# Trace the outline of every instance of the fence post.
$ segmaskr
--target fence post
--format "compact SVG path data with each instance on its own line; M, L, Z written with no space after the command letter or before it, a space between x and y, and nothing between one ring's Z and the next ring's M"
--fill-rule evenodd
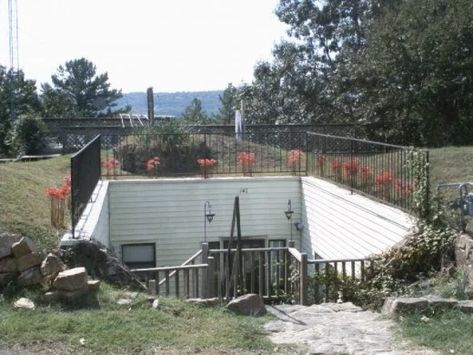
M201 297L203 298L207 298L208 278L208 267L207 269L203 269L202 281L201 288ZM202 253L202 264L208 264L209 262L209 248L208 243L202 243L201 247Z
M309 134L306 130L305 134L306 148L306 168L305 175L308 176L309 174Z
M305 253L301 253L300 272L300 304L303 305L307 305L308 284L307 275L308 262L307 261L307 254Z
M206 298L210 298L215 296L214 285L214 277L215 263L215 259L213 256L209 256L208 259L208 266L206 270L207 278L206 282L207 282L206 288L207 292L206 294Z
M159 282L159 278L158 280L152 279L148 281L148 290L151 295L155 296L157 293L157 285Z

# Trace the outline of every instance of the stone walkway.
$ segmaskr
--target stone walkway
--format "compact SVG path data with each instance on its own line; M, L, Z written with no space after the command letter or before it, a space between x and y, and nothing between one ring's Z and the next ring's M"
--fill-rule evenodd
M437 353L429 350L417 350L402 348L393 344L393 334L392 327L396 324L392 321L384 318L379 314L369 311L365 311L351 303L337 304L333 302L309 307L297 305L283 305L267 307L267 310L275 316L278 320L272 320L265 324L265 328L270 334L270 338L274 344L292 344L304 347L309 354L348 354L367 355L371 354L402 355L433 355Z

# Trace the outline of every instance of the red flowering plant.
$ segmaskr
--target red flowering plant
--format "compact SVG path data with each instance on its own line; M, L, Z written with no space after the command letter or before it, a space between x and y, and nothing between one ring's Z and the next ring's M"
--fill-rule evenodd
M256 158L255 153L251 152L240 152L238 158L239 162L242 167L244 176L251 176L252 174L252 168L253 166L256 162Z
M160 157L156 156L147 161L146 164L146 170L149 175L153 175L151 174L157 175L158 173L158 168L160 165L161 164Z
M113 159L108 159L102 162L102 167L106 169L106 175L109 176L115 176L117 175L117 171L120 165L120 163L117 159L111 158Z
M339 159L335 159L337 160L332 160L331 165L332 170L335 175L335 180L337 181L341 181L342 179L343 169L342 171L343 166L343 162Z
M209 171L213 166L217 164L217 160L213 159L201 158L202 159L197 159L197 163L199 166L201 170L202 176L205 178L209 177L208 176Z
M396 191L401 197L401 198L406 196L407 195L411 194L414 190L413 185L407 182L403 182L402 180L398 179L396 179L394 183L394 186Z
M56 187L48 187L46 190L46 195L50 198L51 204L51 226L54 228L64 228L64 220L66 205L70 210L71 181L69 177L64 177L62 186Z
M296 173L297 169L301 170L300 169L302 157L304 156L303 150L296 149L295 150L291 150L288 154L287 164L292 170L294 175Z
M375 176L375 181L376 189L381 196L385 199L387 200L389 199L391 194L392 186L395 180L393 173L390 171L383 171Z
M372 176L372 172L369 166L364 165L362 166L361 166L359 171L361 178L365 181L371 178Z
M351 159L347 161L346 160L343 164L343 167L347 176L350 177L355 177L358 173L360 168L358 159Z
M316 165L319 171L319 175L324 177L324 173L326 161L327 159L325 155L317 153L315 161L316 161Z

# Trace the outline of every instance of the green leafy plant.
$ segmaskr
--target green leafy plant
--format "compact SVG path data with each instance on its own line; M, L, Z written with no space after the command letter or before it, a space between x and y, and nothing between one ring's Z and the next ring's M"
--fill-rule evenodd
M21 117L15 122L13 134L13 146L18 153L35 154L39 153L45 145L45 138L47 131L46 126L42 120L32 116L26 115Z

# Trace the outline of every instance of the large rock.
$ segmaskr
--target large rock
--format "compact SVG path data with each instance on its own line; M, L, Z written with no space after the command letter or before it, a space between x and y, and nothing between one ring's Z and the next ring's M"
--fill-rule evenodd
M439 311L443 311L452 309L456 307L458 303L458 301L454 299L446 299L436 295L427 295L423 298L427 299L429 306L432 310Z
M16 260L12 257L6 257L8 258L1 259L0 262L0 273L15 273L17 270L17 265Z
M74 291L79 290L88 289L88 278L86 270L84 267L78 267L72 269L66 270L59 273L53 283L53 286L55 289L67 291Z
M16 279L16 273L0 273L0 288L5 286L10 282Z
M60 300L69 301L67 302L75 301L80 298L84 297L90 291L87 289L76 289L78 290L69 291L61 290L57 293L59 293L59 298Z
M41 266L41 272L44 277L50 277L55 278L59 272L63 272L66 268L64 264L59 257L54 254L51 253L46 256L46 258L42 261Z
M16 301L15 302L13 306L16 308L24 309L28 309L30 310L35 309L35 304L30 299L26 298L21 298Z
M63 253L61 257L69 267L84 266L92 277L103 280L121 287L129 287L140 290L147 291L147 288L129 269L113 252L95 240L90 241L82 240L62 249Z
M22 272L19 276L17 281L19 285L24 287L28 287L40 284L43 282L43 278L40 271L39 267L33 267Z
M473 301L469 300L466 300L462 301L458 301L457 308L457 309L466 314L473 314Z
M99 281L101 280L89 280L88 283L88 290L92 292L95 292L99 290L101 282Z
M17 258L33 253L34 249L34 246L31 240L28 238L23 237L21 240L11 245L11 250L14 256Z
M17 235L6 233L0 233L0 259L7 257L11 255L12 255L11 247L14 243L18 242L21 238L22 237Z
M235 299L228 303L226 307L229 310L237 314L255 316L262 315L266 313L266 309L263 300L259 295L255 294L246 294Z
M421 298L400 298L389 297L385 301L382 311L383 313L392 317L396 317L403 314L410 313L423 313L427 311L429 307L429 303L427 299Z
M16 259L17 263L17 268L20 273L26 270L35 266L39 266L41 264L42 260L41 256L35 253L31 253Z

